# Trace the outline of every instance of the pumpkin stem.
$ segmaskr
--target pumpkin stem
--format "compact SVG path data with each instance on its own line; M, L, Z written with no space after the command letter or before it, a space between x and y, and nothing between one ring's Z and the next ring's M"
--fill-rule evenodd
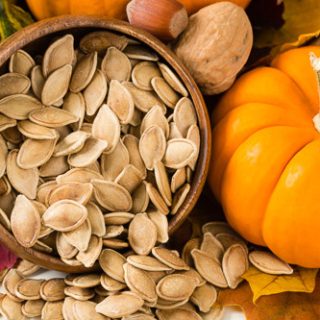
M315 127L318 132L320 132L320 58L316 56L313 52L311 52L309 53L310 61L311 65L316 75L317 81L317 85L319 100L319 113L316 114L313 118L313 122Z

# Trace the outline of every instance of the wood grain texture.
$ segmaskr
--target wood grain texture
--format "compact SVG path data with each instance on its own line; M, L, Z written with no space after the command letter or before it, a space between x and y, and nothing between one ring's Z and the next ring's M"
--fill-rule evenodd
M170 220L169 229L170 234L174 233L187 217L195 205L201 193L205 183L208 171L211 152L211 130L209 116L202 96L197 86L188 71L171 51L160 41L148 33L131 26L128 23L116 20L104 19L100 17L84 16L61 16L40 21L16 33L12 36L8 38L0 44L0 70L3 71L11 55L17 50L23 48L33 55L42 53L44 48L51 42L53 38L68 33L73 34L77 42L85 33L100 30L108 30L130 36L140 41L155 50L164 61L179 75L189 92L195 106L199 121L199 125L201 138L201 144L198 162L194 175L190 191L184 203L174 217ZM97 266L89 269L84 267L74 267L66 265L59 259L53 256L31 249L24 248L18 244L14 237L0 224L0 241L17 255L22 258L26 259L43 267L49 269L71 273L89 272L99 267Z

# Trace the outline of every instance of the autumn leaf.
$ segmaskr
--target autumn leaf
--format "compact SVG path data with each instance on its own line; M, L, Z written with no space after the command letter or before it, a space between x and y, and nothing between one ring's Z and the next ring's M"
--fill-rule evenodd
M6 247L1 244L0 245L0 271L4 270L4 269L13 267L17 260L17 257L12 253Z
M253 295L249 285L245 282L240 285L237 289L233 289L222 290L219 294L218 300L217 302L224 306L237 306L241 308L245 314L247 320L320 320L320 277L317 277L316 282L316 287L313 293L305 293L285 292L278 294L261 297L254 305L253 300Z
M259 48L268 47L273 47L272 54L275 54L281 51L287 50L291 48L300 46L311 39L320 35L320 0L284 0L284 11L283 18L285 22L281 28L276 30L277 29L268 28L264 30L259 34L257 36L255 40L255 46Z
M265 295L270 295L288 291L293 292L311 292L315 289L316 276L319 269L313 269L297 268L293 274L289 275L272 275L264 273L255 268L256 267L251 266L247 272L242 276L249 284L252 290L253 294L253 302L255 303L258 298Z

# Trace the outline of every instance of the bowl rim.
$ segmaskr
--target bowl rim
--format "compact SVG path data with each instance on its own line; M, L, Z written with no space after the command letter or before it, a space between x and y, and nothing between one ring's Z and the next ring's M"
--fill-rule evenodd
M128 22L113 19L109 19L95 16L85 16L65 15L42 20L16 32L0 44L0 67L7 62L10 56L16 51L25 47L38 39L46 37L58 32L66 32L73 29L86 29L108 30L123 34L138 40L155 50L160 57L171 67L180 78L186 87L195 106L200 131L201 141L199 156L193 179L191 184L191 188L183 204L178 211L171 219L169 223L169 234L174 233L185 220L191 212L199 198L205 184L209 168L211 152L211 127L209 115L202 95L198 87L186 67L182 64L177 56L162 42L147 32L132 26ZM83 266L71 266L66 264L58 258L31 248L24 248L17 242L13 235L0 224L0 242L6 246L14 253L20 257L28 260L41 266L59 271L72 273L79 272L90 272L98 267L86 268Z

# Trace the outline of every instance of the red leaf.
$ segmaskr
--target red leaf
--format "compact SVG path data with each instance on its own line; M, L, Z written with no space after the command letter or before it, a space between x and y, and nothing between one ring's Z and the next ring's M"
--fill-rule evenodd
M0 245L0 271L1 271L6 268L10 268L13 267L17 260L17 257L4 246L1 243Z

